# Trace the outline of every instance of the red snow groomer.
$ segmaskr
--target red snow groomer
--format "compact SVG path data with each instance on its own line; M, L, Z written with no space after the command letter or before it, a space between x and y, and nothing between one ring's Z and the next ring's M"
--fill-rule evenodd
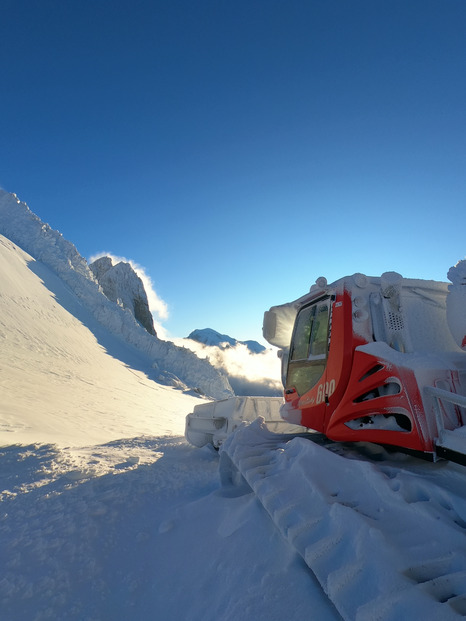
M462 260L458 277L450 269L449 276L453 284L422 280L405 279L395 272L385 273L379 278L356 274L327 285L326 278L319 278L308 294L291 303L273 307L264 314L263 335L269 343L281 349L285 405L281 409L281 416L289 422L315 430L336 441L365 441L394 446L428 455L434 460L441 457L466 464L466 354L464 336L466 332L466 263Z

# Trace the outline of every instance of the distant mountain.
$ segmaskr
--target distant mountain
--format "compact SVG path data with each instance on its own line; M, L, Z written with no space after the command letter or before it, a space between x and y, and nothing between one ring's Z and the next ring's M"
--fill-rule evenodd
M193 350L200 355L205 355L213 365L225 374L235 394L239 396L266 396L274 397L282 395L282 385L277 371L280 366L274 351L269 350L256 341L251 340L245 341L240 341L211 329L196 329L184 340L192 342Z
M243 341L239 341L227 335L222 334L210 328L204 329L197 329L191 332L187 338L208 346L216 346L221 349L225 349L229 347L234 347L240 344L244 345L253 353L260 353L266 350L266 348L256 341L252 340Z
M91 263L89 266L107 298L130 310L138 321L151 335L156 336L152 315L150 311L146 292L142 281L129 263L124 262L120 262L114 265L112 260L109 256L104 256Z

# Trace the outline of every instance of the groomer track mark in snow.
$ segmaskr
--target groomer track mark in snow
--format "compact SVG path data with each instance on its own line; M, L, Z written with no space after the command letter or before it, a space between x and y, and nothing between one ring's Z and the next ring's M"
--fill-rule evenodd
M439 621L455 620L466 614L466 544L464 536L464 517L466 513L466 500L464 489L458 497L449 497L443 486L460 490L466 475L461 466L446 463L430 464L400 454L395 462L388 459L379 463L364 459L353 449L327 443L326 448L304 438L289 439L269 432L264 423L258 420L229 437L221 448L221 465L224 481L237 479L236 469L240 471L286 540L292 544L315 574L344 619L363 621L396 621L402 618L427 618Z

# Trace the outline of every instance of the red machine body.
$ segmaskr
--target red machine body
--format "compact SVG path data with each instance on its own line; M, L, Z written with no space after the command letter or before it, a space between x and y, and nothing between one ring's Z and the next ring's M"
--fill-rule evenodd
M321 277L307 295L294 302L270 309L264 316L264 338L281 349L285 402L281 414L284 419L323 433L331 439L342 441L365 441L396 446L429 454L435 459L445 434L466 429L466 353L454 339L448 326L446 307L448 284L431 281L405 279L391 271L378 278L358 274L343 278L330 285ZM466 442L459 442L457 433L454 444L454 451L466 454Z

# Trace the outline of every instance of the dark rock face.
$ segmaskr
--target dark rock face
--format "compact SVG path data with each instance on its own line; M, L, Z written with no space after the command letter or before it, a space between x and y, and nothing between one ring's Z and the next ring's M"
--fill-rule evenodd
M136 320L151 334L156 336L156 333L153 322L153 318L149 308L147 300L147 295L145 298L139 297L135 297L133 301L133 309Z
M94 275L99 283L99 285L104 276L113 266L113 263L111 257L103 256L95 261L91 264L89 266Z
M114 266L111 257L101 257L89 265L90 268L97 280L107 298L132 312L136 320L151 334L156 336L152 315L150 311L146 292L142 281L129 263L119 262Z

